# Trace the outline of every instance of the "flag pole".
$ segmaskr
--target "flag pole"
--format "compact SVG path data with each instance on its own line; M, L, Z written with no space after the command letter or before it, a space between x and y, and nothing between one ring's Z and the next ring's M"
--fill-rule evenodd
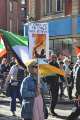
M40 58L37 58L38 68L38 84L40 84L40 79L39 68L39 64L38 59Z

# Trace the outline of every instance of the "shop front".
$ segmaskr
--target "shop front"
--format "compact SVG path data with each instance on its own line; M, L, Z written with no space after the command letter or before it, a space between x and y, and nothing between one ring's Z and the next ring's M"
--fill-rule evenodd
M49 22L49 34L50 38L49 43L49 50L50 48L53 52L54 53L59 54L57 55L62 54L64 56L70 57L74 60L76 56L75 52L74 48L75 50L74 43L74 38L72 32L72 18L70 17L65 17L57 19L50 21Z
M50 51L52 51L54 53L59 54L57 55L62 54L63 56L67 56L70 57L74 60L76 58L75 47L75 46L80 45L80 16L76 16L75 19L76 17L76 26L75 24L76 28L76 35L74 39L73 28L73 24L72 20L73 20L71 16L67 16L69 17L63 17L54 19L47 21L42 21L44 22L48 22L49 36L49 47ZM24 34L25 36L28 35L28 24L25 24L24 27Z

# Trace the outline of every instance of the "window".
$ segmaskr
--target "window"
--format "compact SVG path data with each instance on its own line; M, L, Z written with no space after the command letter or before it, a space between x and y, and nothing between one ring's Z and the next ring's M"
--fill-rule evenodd
M24 27L24 21L21 21L20 28L20 34L23 35Z
M54 15L58 12L62 12L63 8L63 1L65 0L41 0L41 6L43 10L43 15ZM41 9L41 11L42 11L42 10Z
M10 32L12 32L12 19L10 19Z
M52 41L54 42L53 47L54 53L58 54L62 54L68 56L72 56L72 50L73 52L72 43L72 39L67 39L69 38L65 39L56 39ZM49 44L51 45L53 43ZM51 42L51 40L49 41ZM52 48L51 47L51 49L52 49Z
M26 15L26 8L21 8L21 16L25 17Z
M53 0L50 0L50 11L52 14L52 8L53 6L52 5L53 1L52 3Z
M46 15L46 0L41 0L41 9L42 15Z
M43 4L43 11L44 15L48 15L52 13L52 6L53 0L45 0L41 2L43 2L42 6Z
M21 0L21 4L25 4L26 2L26 0Z
M56 12L61 12L63 8L63 0L56 0Z
M49 14L51 14L52 10L52 0L46 0L46 12Z
M10 8L10 12L12 12L13 8L13 5L11 1L9 3Z

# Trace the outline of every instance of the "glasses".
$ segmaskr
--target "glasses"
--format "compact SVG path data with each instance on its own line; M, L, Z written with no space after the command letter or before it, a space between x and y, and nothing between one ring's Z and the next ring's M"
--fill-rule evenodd
M33 66L33 68L38 68L38 66Z

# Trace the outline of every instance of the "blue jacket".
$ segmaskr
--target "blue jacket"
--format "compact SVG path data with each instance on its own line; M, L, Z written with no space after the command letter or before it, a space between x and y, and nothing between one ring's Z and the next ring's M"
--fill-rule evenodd
M33 110L33 106L35 94L35 89L36 81L30 76L29 76L25 78L24 79L22 82L20 90L21 95L23 100L22 99L22 104L21 117L27 119L32 119L32 115L33 111L31 110Z
M20 92L23 99L27 98L28 97L35 97L35 90L36 80L35 80L30 76L25 78L24 79L21 85Z
M22 82L20 90L21 95L23 100L22 99L22 104L21 117L27 119L32 119L33 110L34 98L36 96L35 91L36 84L36 80L34 80L32 76L29 76L25 78L24 79ZM44 83L43 81L41 84L41 92L42 94L46 93L48 89L47 88L47 87Z

